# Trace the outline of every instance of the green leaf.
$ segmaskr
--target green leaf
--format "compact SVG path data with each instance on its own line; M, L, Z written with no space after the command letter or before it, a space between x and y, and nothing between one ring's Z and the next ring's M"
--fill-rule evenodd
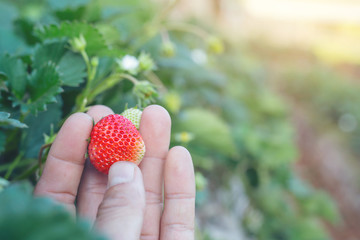
M8 88L9 86L10 90L17 99L20 100L23 98L25 91L27 83L26 76L26 68L22 61L13 57L6 56L2 55L4 56L0 56L0 71L7 76Z
M52 200L47 198L34 198L32 195L32 187L30 183L26 182L9 185L10 186L0 193L0 239L27 239L48 240L67 239L90 240L95 240L106 239L93 231L89 231L89 223L82 220L76 221L73 217L63 206L56 203Z
M58 67L58 71L60 74L60 79L62 80L62 84L64 85L73 87L78 86L82 83L87 75L86 70L86 65L81 56L75 54L70 52L67 52L62 58L59 63Z
M50 135L51 131L51 124L57 131L57 125L61 120L62 111L61 113L62 102L60 100L56 102L58 103L48 105L48 110L43 112L38 113L37 115L29 114L25 121L29 128L24 130L22 133L20 148L24 150L26 158L37 158L39 151L41 147L44 143L44 134Z
M43 40L50 39L57 39L66 38L69 40L73 38L78 37L82 34L84 37L87 43L86 47L86 51L90 56L99 55L104 52L108 51L108 46L107 46L103 37L97 28L89 24L80 22L64 22L60 25L52 25L44 26L36 30L36 35Z
M8 79L7 75L5 73L0 71L0 81L3 81Z
M58 64L65 53L66 49L65 50L66 41L64 40L59 40L61 41L57 41L47 42L43 44L37 46L35 50L33 62L33 67L35 68L39 68L48 63L51 62L56 65Z
M26 41L25 42L29 45L33 45L40 41L39 40L33 33L34 27L34 23L27 19L21 18L14 21L14 26L16 34Z
M195 134L195 140L204 145L214 150L222 153L228 155L232 155L236 153L235 146L228 126L223 120L213 113L207 110L195 108L193 109L185 110L183 118L180 121L180 129Z
M58 73L55 68L54 64L50 63L47 63L40 68L33 71L29 78L29 88L30 98L27 105L22 105L23 110L27 110L27 108L33 113L40 111L46 110L46 103L56 102L56 95L62 92L60 77Z
M291 232L291 236L290 239L301 240L306 239L311 240L309 239L316 240L327 240L331 239L328 235L323 229L320 221L314 218L301 218L303 219L298 219L296 224L293 228Z
M79 8L72 9L74 8L69 8L62 10L57 10L55 13L56 16L59 20L64 21L69 21L82 20L86 12L86 8L84 7L79 7Z
M87 9L87 5L88 5L90 1L88 0L66 0L62 1L54 0L48 0L51 9L54 11L57 18L62 21L69 20L67 21L82 20L85 14Z
M64 0L60 1L56 0L48 0L48 3L52 10L62 10L71 8L72 9L78 8L84 6L85 6L91 1L87 0Z
M68 86L77 86L82 83L86 75L86 67L85 63L82 58L78 55L67 51L66 46L66 41L64 40L56 41L52 40L41 45L38 45L35 51L33 64L34 68L40 68L43 64L47 64L50 62L57 65L57 70L60 76L61 84Z
M27 125L23 123L22 124L19 120L13 119L10 118L10 113L4 112L0 112L0 126L10 126L18 128L27 128Z

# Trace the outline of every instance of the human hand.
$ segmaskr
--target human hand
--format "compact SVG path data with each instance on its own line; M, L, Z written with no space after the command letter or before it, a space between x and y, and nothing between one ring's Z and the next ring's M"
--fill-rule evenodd
M85 158L87 147L86 139L90 136L94 120L96 122L106 115L113 114L112 110L107 107L98 105L91 108L87 113L75 113L68 118L62 127L50 150L42 175L35 189L34 195L48 196L63 204L73 213L90 220L96 228L114 240L119 239L169 240L174 239L190 240L194 239L195 195L195 184L192 160L188 151L182 147L175 147L169 150L171 123L170 117L164 108L155 105L147 107L143 112L140 127L140 132L146 145L146 152L144 158L138 168L134 163L124 162L118 162L112 165L108 176L97 171ZM74 205L75 199L78 203Z

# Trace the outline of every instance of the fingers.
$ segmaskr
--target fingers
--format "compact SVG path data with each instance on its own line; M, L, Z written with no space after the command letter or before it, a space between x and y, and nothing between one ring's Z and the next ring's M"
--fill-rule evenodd
M85 156L87 145L87 139L89 138L92 127L92 119L87 114L81 113L75 113L67 119L59 132L52 146L47 159L43 173L35 189L34 194L48 196L66 205L71 211L75 213L74 203L83 169L85 160Z
M141 237L141 239L159 239L160 223L162 208L162 195L163 173L165 158L169 149L171 125L171 120L167 111L163 108L156 105L148 106L143 112L140 127L140 132L145 144L146 150L144 158L140 165L144 180L146 196L146 207L143 227Z
M86 218L92 223L94 222L97 214L98 208L100 204L103 199L106 189L107 181L107 176L97 171L87 159L85 166L85 170L82 177L78 195L77 203L78 207L78 214L82 217ZM96 123L104 117L110 114L114 113L111 109L105 106L98 105L90 108L87 114L93 118L95 123Z
M117 240L123 239L126 240L138 240L140 236L145 206L145 195L142 177L140 170L134 163L126 162L115 162L110 169L108 179L108 188L105 194L104 199L100 205L96 222L96 228L106 234L110 239Z
M169 152L166 160L165 169L165 183L164 187L165 193L165 203L163 215L161 221L161 240L170 240L175 239L190 240L194 240L194 229L195 207L195 182L193 166L191 157L188 151L182 147L174 147Z

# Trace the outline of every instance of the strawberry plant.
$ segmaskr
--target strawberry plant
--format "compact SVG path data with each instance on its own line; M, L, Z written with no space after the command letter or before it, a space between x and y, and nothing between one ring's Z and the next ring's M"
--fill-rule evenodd
M37 181L49 148L60 126L71 113L85 111L93 104L105 104L118 113L122 113L126 106L142 108L152 103L160 104L166 107L171 115L173 123L172 144L186 144L192 154L197 173L196 178L198 189L198 207L201 212L201 202L213 201L208 197L213 188L225 188L231 177L241 178L250 201L246 215L237 216L248 235L263 239L328 239L320 221L323 217L332 222L337 220L336 210L331 201L326 195L313 189L297 177L290 164L297 158L292 127L288 118L286 107L274 93L267 87L261 64L244 50L227 42L225 49L223 42L212 34L217 31L197 21L173 20L168 16L176 7L177 1L169 1L166 5L137 0L114 1L66 0L6 1L2 0L0 7L0 175L7 180L3 187L10 181L10 186L20 180ZM199 221L199 231L204 233L204 239L212 238L206 232L206 225ZM49 206L44 216L50 219L58 216ZM10 204L5 191L0 199L0 206ZM39 202L29 200L29 210ZM130 118L139 113L124 112ZM21 196L23 191L18 189L12 193ZM6 229L6 225L0 222L0 229ZM90 146L90 159L94 149Z

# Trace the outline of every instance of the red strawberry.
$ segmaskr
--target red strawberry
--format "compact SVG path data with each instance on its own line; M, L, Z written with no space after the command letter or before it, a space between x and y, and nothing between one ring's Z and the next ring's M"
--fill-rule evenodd
M91 133L91 137L88 149L90 161L95 167L99 171L107 174L111 165L115 162L120 161L129 161L138 164L141 162L145 152L145 146L140 134L133 123L123 116L116 114L109 115L100 120L94 127Z

